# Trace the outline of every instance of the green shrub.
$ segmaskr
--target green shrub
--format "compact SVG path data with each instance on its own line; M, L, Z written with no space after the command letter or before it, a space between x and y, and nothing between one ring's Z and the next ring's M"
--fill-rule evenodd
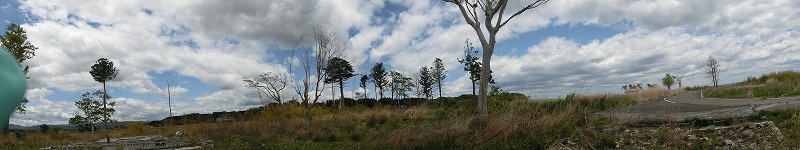
M667 129L663 127L657 130L657 142L661 144L662 144L666 143L667 137Z
M592 142L593 144L593 148L600 149L612 149L616 147L616 145L617 137L614 135L607 134L600 132L595 132L594 139Z

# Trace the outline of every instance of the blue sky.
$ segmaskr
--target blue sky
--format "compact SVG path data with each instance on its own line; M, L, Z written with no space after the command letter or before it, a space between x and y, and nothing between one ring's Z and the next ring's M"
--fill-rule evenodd
M435 58L442 58L448 71L443 90L445 96L454 96L471 92L468 79L455 59L462 56L465 39L469 39L476 48L480 48L474 31L466 25L455 6L441 1L358 0L350 1L287 0L267 1L125 1L63 1L25 0L21 1L1 1L3 26L10 22L21 24L28 32L30 42L40 48L25 64L31 66L28 95L30 101L28 114L12 116L11 123L24 125L63 124L78 110L73 104L83 92L101 89L100 83L94 82L87 71L96 59L103 57L113 60L121 72L119 77L109 83L110 95L119 103L117 119L122 120L157 120L168 115L165 95L166 81L173 80L173 112L177 114L242 110L263 104L254 89L245 87L242 80L264 72L287 73L292 61L292 46L304 35L300 48L313 48L312 29L317 27L335 34L347 47L342 56L352 63L357 73L367 72L376 62L384 63L388 70L397 70L410 76L416 74L421 66L431 64ZM711 83L704 76L704 60L712 55L723 64L722 83L731 83L767 72L800 68L798 25L800 1L704 1L698 2L660 1L588 0L584 1L554 1L518 16L500 31L492 65L497 85L508 91L523 93L531 97L561 97L573 91L587 91L591 93L622 93L621 85L640 83L659 84L665 72L684 77L685 86L704 85ZM347 81L345 97L364 90L356 88L355 80ZM528 1L514 1L509 11L513 11ZM291 99L293 91L288 87L284 96ZM374 96L372 85L368 86L369 96ZM322 99L330 98L330 93L323 93Z

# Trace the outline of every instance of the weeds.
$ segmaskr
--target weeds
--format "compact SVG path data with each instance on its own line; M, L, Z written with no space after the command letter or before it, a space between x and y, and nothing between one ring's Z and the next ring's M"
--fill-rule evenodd
M379 104L372 107L366 107L357 105L334 112L326 107L314 107L311 126L306 129L302 106L290 103L286 105L266 107L251 120L215 123L202 123L173 126L153 127L142 124L132 124L124 129L111 131L113 137L132 136L154 134L170 135L179 130L187 136L214 140L214 148L260 149L455 149L544 149L565 138L580 137L588 139L581 141L598 148L613 148L616 137L594 131L600 126L608 124L609 119L591 117L594 112L623 107L637 103L635 99L628 95L617 94L597 95L571 95L560 100L548 101L532 101L519 94L503 93L489 98L490 114L486 116L475 116L473 99L446 98L428 101L427 103L410 107L385 107ZM16 149L37 149L43 147L99 139L102 134L78 133L63 133L51 132L47 135L40 133L29 133L24 140L19 140L10 135L0 138L0 146ZM34 140L40 142L33 144L25 142Z

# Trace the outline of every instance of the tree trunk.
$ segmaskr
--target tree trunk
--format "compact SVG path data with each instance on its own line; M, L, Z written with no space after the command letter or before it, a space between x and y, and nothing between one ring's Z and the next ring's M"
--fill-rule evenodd
M306 129L310 129L311 119L312 121L311 113L311 109L312 105L310 105L310 102L307 102L306 105Z
M493 52L494 44L486 43L482 42L484 50L483 53L482 63L484 64L482 69L481 72L481 78L479 83L480 85L478 100L478 111L481 116L487 116L488 114L487 102L488 98L488 85L490 74L491 67L490 64L491 57ZM492 40L490 41L493 41L493 37Z
M104 91L103 100L103 105L104 123L105 135L107 143L110 143L110 139L109 136L107 123L108 121L107 104L107 100L108 96L106 88L106 84L107 83L103 82Z
M476 91L475 87L476 81L474 80L472 80L472 85L471 83L472 87L472 95L475 96L476 95Z
M438 85L439 97L440 99L442 96L442 92L441 87L442 89L441 79L437 80L438 83L436 84Z
M343 80L341 80L339 81L340 87L340 101L339 106L338 106L341 111L342 105L343 107L344 97L345 99L343 92Z

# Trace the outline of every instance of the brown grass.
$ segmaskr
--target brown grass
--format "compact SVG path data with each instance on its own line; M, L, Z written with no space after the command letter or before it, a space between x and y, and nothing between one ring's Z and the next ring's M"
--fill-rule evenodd
M601 94L603 93L584 95L576 95L576 99L581 99L594 100L599 99L603 97L612 98L620 98L625 97L630 98L639 102L654 100L679 94L687 92L683 87L678 89L669 90L665 89L653 89L643 90L637 93L630 93L626 94L618 93L609 93ZM548 102L557 101L561 99L543 98L539 98L531 100L533 101Z
M591 101L603 98L629 98L639 101L681 92L661 90L659 91L646 91L636 94L610 94L577 96L574 101L561 106L554 111L548 111L552 106L545 106L554 102L534 101L523 99L502 102L503 107L491 108L489 116L479 116L464 110L470 108L440 108L423 105L401 108L382 107L368 108L349 108L339 111L317 107L312 110L313 114L311 126L307 128L302 113L302 106L271 107L263 110L262 115L250 121L215 123L205 123L153 128L140 124L134 124L125 129L111 131L113 137L133 136L159 134L171 137L178 130L191 137L212 138L223 136L240 135L247 137L239 144L247 144L247 142L270 143L291 143L316 141L320 137L331 137L337 141L345 141L355 145L369 145L373 147L394 149L399 148L410 148L402 146L437 139L454 139L458 144L479 145L496 141L502 141L546 134L563 134L562 129L591 133L595 131L584 127L572 125L580 120L592 121L589 109L581 105L581 101ZM0 147L17 147L24 145L35 148L100 139L104 136L100 133L31 133L23 140L18 140L10 134L0 137ZM443 111L447 114L446 118L437 118L435 114ZM383 121L372 127L367 122ZM359 142L350 138L359 136L363 137ZM556 138L572 135L552 135ZM36 142L37 144L24 143L26 142Z

